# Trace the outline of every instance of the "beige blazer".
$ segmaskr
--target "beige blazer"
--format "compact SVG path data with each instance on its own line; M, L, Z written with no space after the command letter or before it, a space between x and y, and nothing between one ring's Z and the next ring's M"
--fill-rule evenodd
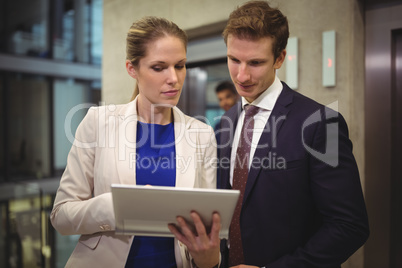
M67 160L67 166L62 176L51 214L51 220L53 227L63 235L81 234L79 241L65 267L124 267L133 240L133 236L116 235L114 214L110 190L112 183L125 184L136 184L135 168L137 112L136 100L124 105L112 105L90 108L87 114L77 129L75 139ZM173 110L174 122L174 132L176 144L176 186L181 187L204 188L216 188L216 142L213 129L209 126L184 114L175 106ZM190 257L184 245L175 239L175 254L178 267L191 267Z

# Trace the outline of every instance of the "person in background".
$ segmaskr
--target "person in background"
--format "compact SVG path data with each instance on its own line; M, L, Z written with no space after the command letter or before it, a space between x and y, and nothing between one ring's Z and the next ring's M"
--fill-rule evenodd
M231 81L222 81L217 85L215 89L216 95L219 101L219 105L221 109L222 109L226 112L227 111L234 106L239 101L240 97L238 94L234 85ZM220 123L220 119L216 119L219 120L214 127L215 135L217 142L218 145L219 143L220 134L219 136ZM220 177L218 172L217 179L217 185L219 188L220 182Z
M232 82L228 81L223 81L216 86L215 90L217 97L219 101L219 105L225 112L227 111L236 104L239 100L239 96Z
M213 267L219 264L219 246L220 216L214 212L210 233L206 231L198 214L194 212L190 213L196 228L196 233L192 232L182 217L177 217L177 226L180 226L181 233L173 226L168 226L183 242L173 238L117 235L115 231L115 222L111 190L111 183L199 188L216 188L216 167L208 161L216 157L215 139L213 129L209 126L184 114L176 107L181 93L186 73L186 58L187 36L176 24L163 18L153 17L146 17L133 23L127 35L126 60L126 70L137 82L135 93L132 101L127 104L96 107L91 107L77 129L74 143L68 156L67 166L62 176L50 217L53 227L63 235L81 235L78 243L67 263L66 267ZM190 162L187 168L177 162L183 159ZM147 206L143 203L131 206Z
M338 267L366 242L369 234L368 219L357 165L352 152L352 143L348 136L348 127L343 117L338 113L310 99L291 89L276 76L276 70L280 68L285 59L287 41L289 36L288 21L279 9L271 7L266 1L251 1L240 6L231 13L223 34L226 45L229 72L242 101L223 115L220 123L219 162L219 173L223 189L240 189L241 195L230 226L229 239L222 247L224 267L264 267L268 268Z

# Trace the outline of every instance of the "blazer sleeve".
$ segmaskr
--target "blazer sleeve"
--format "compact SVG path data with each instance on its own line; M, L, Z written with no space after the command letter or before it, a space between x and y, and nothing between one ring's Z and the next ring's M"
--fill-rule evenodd
M297 248L293 253L283 256L274 262L266 264L266 268L287 267L339 267L345 261L358 249L364 244L368 237L369 233L368 219L361 186L357 165L352 152L352 144L348 136L348 131L346 123L341 114L322 120L309 128L311 136L305 135L305 142L316 156L311 156L309 162L310 189L316 208L319 212L321 225L304 246ZM322 109L320 118L325 118L326 114Z
M115 226L114 213L111 193L103 193L94 197L94 177L95 155L97 149L98 129L104 126L99 126L98 113L98 108L90 108L87 114L78 127L76 133L73 145L68 155L67 166L62 176L58 190L56 194L54 205L50 216L51 222L55 229L63 235L84 234L92 234L97 232L114 230Z

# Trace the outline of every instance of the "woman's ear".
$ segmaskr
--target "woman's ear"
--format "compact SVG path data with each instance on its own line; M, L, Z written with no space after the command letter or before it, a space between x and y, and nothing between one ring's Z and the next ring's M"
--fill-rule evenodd
M126 60L126 69L129 75L135 79L137 79L137 74L135 69L132 63L130 62L132 61Z

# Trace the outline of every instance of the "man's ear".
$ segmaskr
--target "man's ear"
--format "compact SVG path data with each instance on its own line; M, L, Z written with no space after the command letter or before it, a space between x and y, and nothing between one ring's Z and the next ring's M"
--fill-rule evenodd
M286 57L286 49L282 50L282 51L279 56L276 60L274 66L275 69L280 69Z
M130 62L132 61L126 60L126 69L129 75L135 79L137 79L137 73L132 63Z

